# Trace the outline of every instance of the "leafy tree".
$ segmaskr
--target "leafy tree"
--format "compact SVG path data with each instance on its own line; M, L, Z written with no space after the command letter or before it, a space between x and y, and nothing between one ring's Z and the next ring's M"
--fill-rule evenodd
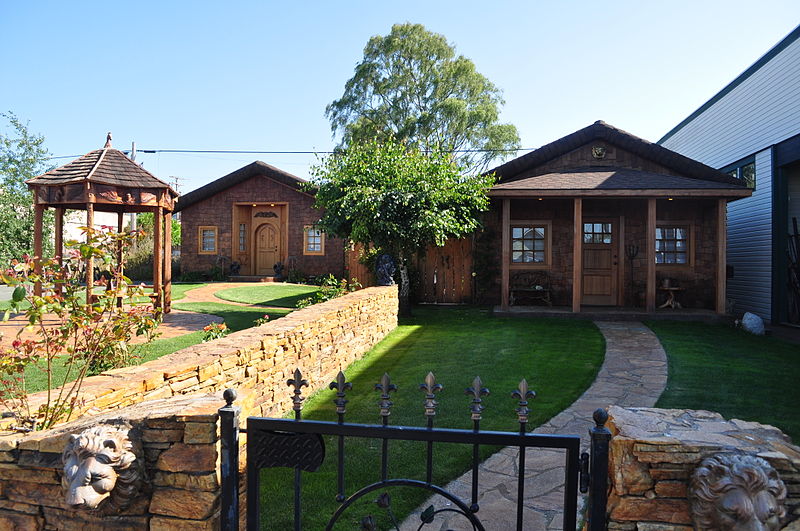
M395 257L401 273L400 310L406 316L409 312L409 280L406 262L411 255L430 245L443 246L448 238L469 234L479 227L478 214L488 208L487 190L494 182L494 175L465 176L447 153L423 153L393 141L380 142L372 141L353 145L347 150L333 154L312 169L313 183L317 188L315 205L325 210L319 225L326 233L366 245L372 244Z
M153 219L155 215L151 212L146 212L137 215L137 227L144 231L151 243L152 241L152 236L154 233L154 224ZM173 246L179 246L181 243L181 226L179 221L173 216L171 219L171 242ZM162 222L162 228L164 226Z
M331 121L333 134L342 133L341 148L371 139L384 140L391 137L423 151L490 150L478 152L460 152L457 156L460 165L470 170L485 168L496 157L520 146L517 129L514 125L498 123L499 109L504 103L499 89L475 69L473 62L457 53L443 35L429 32L422 24L395 24L388 36L373 36L365 47L363 60L356 66L354 76L346 83L343 96L326 107L326 115Z
M0 114L7 121L11 130L10 134L0 134L0 263L6 263L25 254L33 254L34 211L32 195L24 181L47 171L46 163L49 154L44 145L44 137L29 132L28 124L22 122L14 113ZM52 211L45 216L44 233L45 255L52 253L52 245L48 236L52 231Z

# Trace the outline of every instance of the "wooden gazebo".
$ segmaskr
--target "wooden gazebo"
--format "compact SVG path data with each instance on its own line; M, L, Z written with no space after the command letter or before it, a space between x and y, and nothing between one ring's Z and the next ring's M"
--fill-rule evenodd
M65 209L86 210L86 226L94 226L94 211L116 212L118 216L117 230L123 230L123 217L124 213L145 212L154 212L154 246L153 281L154 305L162 308L166 314L171 310L171 220L177 194L170 186L141 167L120 151L112 148L110 132L104 148L93 151L65 165L28 180L27 184L34 193L35 218L34 237L34 254L41 259L42 253L42 233L43 213L48 208L55 208L55 253L59 260L63 253L63 228ZM87 286L93 285L94 278L93 264L87 261ZM88 298L92 290L87 290Z

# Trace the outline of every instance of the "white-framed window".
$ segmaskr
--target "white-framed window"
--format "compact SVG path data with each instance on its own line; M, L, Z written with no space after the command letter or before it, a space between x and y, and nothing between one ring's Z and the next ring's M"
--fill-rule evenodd
M217 254L217 240L218 230L216 226L200 226L198 229L198 254Z
M308 225L304 227L304 232L303 255L324 255L324 249L325 235L317 225Z

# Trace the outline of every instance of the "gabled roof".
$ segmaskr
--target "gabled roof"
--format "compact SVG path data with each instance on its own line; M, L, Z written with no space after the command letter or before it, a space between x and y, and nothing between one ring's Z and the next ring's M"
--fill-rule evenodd
M783 39L715 95L658 140L658 144L662 144L684 127L737 87L745 81L786 48L800 38L800 26L798 26Z
M688 179L696 179L743 188L737 180L728 175L678 153L614 127L602 121L598 121L593 124L555 141L527 154L512 160L492 170L498 177L498 186L527 176L521 174L578 148L594 140L603 140L636 155L670 169ZM637 172L641 176L648 172Z
M67 164L25 181L29 186L56 186L85 181L128 188L145 189L167 189L174 198L178 195L168 184L162 181L127 157L123 152L109 147L92 151Z
M303 184L307 182L303 179L261 161L256 161L231 173L190 192L180 197L177 203L175 211L177 212L229 188L257 176L265 176L296 190L305 193L314 193L303 190Z

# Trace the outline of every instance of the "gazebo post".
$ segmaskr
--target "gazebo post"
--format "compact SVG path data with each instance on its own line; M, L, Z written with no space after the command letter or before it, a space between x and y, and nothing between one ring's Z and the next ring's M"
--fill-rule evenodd
M54 228L55 234L54 251L57 262L59 266L63 266L63 231L64 209L56 206L55 211L55 224ZM61 295L62 290L62 286L59 282L56 286L56 295Z
M43 251L42 250L43 228L43 214L46 207L47 206L37 203L34 208L34 270L37 275L42 272L41 264ZM37 297L42 295L42 287L41 282L37 282L34 287L34 293Z
M118 241L117 246L117 261L119 268L120 275L124 275L123 256L123 245L121 241ZM117 232L122 234L124 223L124 212L118 212L117 223ZM116 305L121 308L123 304L122 298L118 298Z
M155 296L154 307L162 308L162 294L161 290L162 282L163 258L162 251L163 246L162 239L163 208L159 206L154 210L154 234L153 238L154 242L153 267L153 292Z
M165 211L163 218L164 218L164 260L163 283L163 312L168 314L171 310L171 283L172 248L171 231L171 224L172 216L170 211Z
M90 257L86 263L86 298L87 304L91 304L92 301L94 278L93 258ZM86 225L90 231L94 226L94 207L93 203L89 202L86 205L87 214L86 215ZM87 231L87 244L90 237L89 231Z

